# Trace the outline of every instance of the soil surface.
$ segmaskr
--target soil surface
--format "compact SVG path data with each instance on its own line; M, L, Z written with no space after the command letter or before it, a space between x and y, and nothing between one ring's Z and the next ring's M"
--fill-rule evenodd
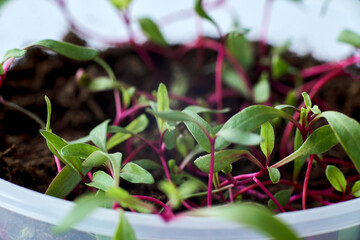
M105 75L102 69L94 63L70 61L66 59L39 49L33 49L16 63L8 74L4 84L0 89L0 94L5 100L13 102L30 111L45 121L46 117L46 105L44 99L45 94L49 97L53 105L51 124L52 131L67 140L71 140L86 136L93 127L106 119L113 119L115 112L114 99L112 91L92 92L86 89L79 87L75 79L75 73L80 68L84 68L90 76L96 76ZM52 179L56 176L57 172L54 160L43 138L39 133L40 126L34 121L22 113L8 106L0 105L0 178L40 192L45 192ZM149 52L154 64L154 70L150 70L131 47L103 50L101 57L112 66L118 79L136 87L140 91L150 92L156 90L160 82L164 82L167 86L171 86L176 80L181 79L190 83L186 95L192 98L207 96L214 91L214 72L208 69L213 69L217 54L212 51L205 51L203 59L200 65L195 51L191 51L182 58L172 61L160 54ZM347 77L332 79L312 101L323 108L335 109L360 120L360 82ZM283 57L299 70L319 63L310 56L299 56L288 52ZM313 174L310 187L314 188L328 184L324 179L323 171L318 167L314 167L313 172L319 171L319 175ZM244 102L244 97L234 97L225 100L225 104L238 111ZM140 191L136 194L158 196L159 192L155 186L140 185ZM157 159L150 149L146 149L137 159L143 157ZM254 66L250 75L254 83L259 75ZM276 102L283 103L285 96L280 93L275 93ZM85 44L80 40L71 35L65 39L79 44ZM157 179L163 178L163 172L153 173ZM330 155L343 157L342 153L334 151ZM285 85L294 86L293 82L280 82ZM126 188L133 189L134 184L125 184ZM152 132L145 137L156 136ZM164 200L163 195L159 198Z

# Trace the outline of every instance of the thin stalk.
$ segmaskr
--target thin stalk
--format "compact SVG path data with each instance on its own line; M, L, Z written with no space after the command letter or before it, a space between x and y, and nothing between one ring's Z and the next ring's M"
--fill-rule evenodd
M54 155L55 162L57 169L58 173L60 173L62 169L60 161L57 156Z
M174 216L174 214L169 206L168 206L161 201L155 198L149 196L137 195L132 195L135 197L142 200L152 202L160 206L167 212L171 215Z
M306 200L307 190L310 174L313 161L313 155L310 155L308 162L308 164L305 177L303 186L302 199L302 207L304 211L306 208Z
M208 187L207 202L207 206L210 207L211 207L212 197L212 188L214 172L214 168L215 156L214 158L215 150L215 138L209 138L211 148L210 151L210 166L208 182Z
M12 102L4 100L2 96L0 96L0 103L8 107L9 107L13 108L26 115L31 119L38 123L39 124L41 129L45 129L46 127L46 125L44 121L43 121L37 116L31 112L24 108Z
M273 199L273 201L278 207L281 212L285 212L284 208L282 206L277 200L271 193L270 191L266 189L264 185L255 177L253 177L253 180L264 192L265 193L269 196L272 201Z

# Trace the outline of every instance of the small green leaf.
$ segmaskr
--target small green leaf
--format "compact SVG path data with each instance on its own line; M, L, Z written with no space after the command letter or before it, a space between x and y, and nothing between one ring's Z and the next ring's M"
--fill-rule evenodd
M52 109L50 99L46 96L45 95L45 100L47 107L47 117L46 126L45 130L48 131L50 131L51 114Z
M185 199L192 194L200 189L201 185L200 186L199 181L192 180L188 180L184 182L178 187L178 192L180 196L181 199Z
M130 208L135 210L136 211L144 213L150 213L154 212L155 208L152 205L145 202L137 198L130 195L126 190L119 187L110 187L106 193L107 196L115 201L116 201L124 208Z
M243 96L247 99L250 99L250 95L248 89L246 88L246 84L244 79L234 70L229 68L224 68L222 73L224 82L227 86L234 90Z
M163 140L164 140L165 145L166 149L171 150L176 146L176 131L174 130L171 131L169 130L165 132Z
M160 83L157 93L157 112L165 112L170 110L170 103L166 86L162 83ZM158 123L160 131L161 132L163 132L166 128L167 127L164 120L162 119L158 119Z
M306 92L302 92L302 94L306 108L310 109L312 106L312 102L310 97Z
M244 69L249 69L252 65L254 61L254 56L255 56L253 52L252 46L249 41L245 37L243 32L238 32L240 31L236 30L231 32L227 35L226 42L226 46L227 48L232 54L240 62Z
M268 168L269 176L273 184L277 184L280 180L281 176L280 172L277 168L273 168L267 167Z
M96 151L92 153L84 160L84 161L82 165L87 168L92 168L100 166L105 163L108 159L108 155L105 153L101 151Z
M131 225L128 221L126 217L125 213L123 210L119 209L119 223L117 228L113 239L116 240L135 240L137 239L134 231Z
M91 140L96 146L100 148L101 151L106 152L107 152L106 141L108 125L110 121L111 120L106 120L100 124L93 129L91 131L89 135Z
M87 61L95 59L98 55L98 51L96 49L88 48L65 42L63 42L52 40L42 40L37 42L36 42L29 45L25 48L27 49L31 47L35 47L37 46L46 48L66 57L72 59L80 61Z
M98 171L93 174L93 178L91 182L92 183L85 184L88 186L93 187L106 192L109 188L114 186L114 179L108 174L103 171Z
M118 9L122 11L122 10L126 10L132 1L133 0L111 0L111 2L113 5L114 6ZM124 239L126 238L122 238L120 239Z
M278 192L274 194L275 199L279 202L282 207L288 203L293 192L293 190L291 189L287 189L285 190L281 190ZM274 202L273 200L269 199L268 202L268 206L270 210L274 210L278 208L278 207Z
M141 114L140 116L136 118L130 123L125 127L125 130L129 132L125 133L123 132L119 132L115 134L108 140L107 145L107 149L111 149L112 148L131 137L131 133L135 135L145 130L149 123L148 119L145 114ZM113 128L121 130L120 126L119 128Z
M150 184L154 183L154 179L150 173L143 168L136 164L131 162L129 162L122 168L120 173L120 177L132 183L141 183Z
M352 45L357 48L360 48L360 35L353 32L354 31L347 30L343 30L339 36L337 40L340 42L346 43Z
M217 134L217 136L221 136L222 137L227 141L233 143L235 143L247 146L252 146L260 144L263 140L261 136L257 134L245 131L238 129L226 129L224 130L220 130Z
M332 111L326 111L320 115L325 118L329 123L336 137L355 166L358 172L360 173L360 124L355 120L341 113Z
M138 21L142 30L148 39L156 44L163 46L167 46L168 44L164 37L159 28L155 22L149 18L140 18Z
M103 194L87 194L82 196L75 200L75 204L76 204L60 223L55 227L55 232L58 233L62 233L71 229L72 226L81 221L92 212L97 208L108 204L111 203L111 199L110 199Z
M194 119L186 113L184 112L174 110L174 111L172 110L164 112L156 112L149 109L148 108L148 112L152 114L157 117L159 117L165 120L170 121L194 121Z
M270 97L271 90L270 88L270 84L268 78L268 74L267 72L263 72L260 77L259 81L258 82L254 87L254 99L256 103L262 103L267 102Z
M315 154L319 154L327 151L337 144L338 144L338 141L329 125L325 125L315 130L307 139L301 146L298 150L283 159L272 166L272 167L277 168L289 162L293 161L298 158Z
M355 197L360 197L360 180L359 180L355 182L351 189L351 194Z
M271 212L263 206L252 204L232 204L227 206L207 208L189 212L188 215L203 216L214 217L218 217L244 225L263 233L272 238L278 240L297 240L299 239L294 231L288 226L275 216L273 216Z
M214 171L215 173L220 171L235 162L243 158L248 158L261 168L263 168L263 167L260 162L257 161L251 154L251 153L245 150L236 150L232 149L230 150L225 150L219 151L215 153ZM209 173L210 167L210 160L211 156L212 155L208 154L197 158L194 162L194 163L202 172Z
M17 58L21 57L25 55L27 51L23 49L19 49L15 48L14 49L8 50L5 54L2 60L2 62L4 62L10 58Z
M334 188L338 191L345 193L346 191L347 182L344 175L337 167L332 165L328 165L326 169L326 176L329 181Z
M261 125L260 137L261 136L263 140L260 144L260 147L265 157L269 158L274 148L275 138L274 130L270 122L267 122Z
M166 180L164 180L159 183L159 189L166 194L169 199L171 207L176 209L177 208L180 206L181 202L181 197L179 192L174 184Z
M61 149L61 154L64 156L71 157L75 157L86 158L91 154L96 151L100 151L99 150L98 148L88 144L84 143L77 143L73 144L70 144L66 146Z
M214 20L211 18L210 17L205 11L202 6L202 0L196 0L195 3L195 10L198 15L202 18L207 20L214 24L217 29L218 27Z
M148 159L138 159L140 160L131 161L134 163L147 170L153 170L160 169L163 167L160 164L152 160Z
M290 67L288 63L277 54L275 54L274 56L273 54L271 65L272 63L272 76L276 79L277 79L289 73L290 71Z
M182 134L180 134L177 138L176 143L176 147L177 151L181 154L181 156L185 158L189 153L195 146L195 142L193 138L193 137L186 133Z
M127 108L129 107L131 102L131 98L132 98L136 90L134 87L128 87L130 88L125 89L127 88L121 88L122 98L124 106Z

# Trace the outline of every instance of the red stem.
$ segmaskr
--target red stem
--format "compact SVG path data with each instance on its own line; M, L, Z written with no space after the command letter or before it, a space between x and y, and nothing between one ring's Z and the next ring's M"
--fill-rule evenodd
M307 190L310 174L312 166L313 160L313 155L310 155L308 162L308 164L305 177L303 186L302 199L302 207L304 211L306 208L306 200Z
M208 187L207 202L207 206L209 207L211 206L212 198L212 187L213 183L214 167L215 157L214 159L215 149L215 138L209 138L211 148L210 155L211 155L210 160L210 166L208 182Z
M273 199L273 201L278 207L281 212L285 212L284 208L281 205L277 200L271 193L270 191L266 189L264 185L255 177L253 177L253 180L264 192L265 193L269 196L272 201Z

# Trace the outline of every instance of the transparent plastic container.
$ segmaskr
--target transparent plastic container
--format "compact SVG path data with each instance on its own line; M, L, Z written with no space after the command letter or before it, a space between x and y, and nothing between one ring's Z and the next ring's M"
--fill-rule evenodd
M61 220L74 204L72 202L52 197L21 187L0 179L0 240L20 240L24 239L49 240L55 239L60 240L71 239L69 240L90 239L99 240L110 239L116 228L118 220L118 214L115 210L99 209L84 221L75 226L74 230L63 235L53 235L51 230L54 225ZM158 216L146 214L127 213L128 218L136 233L139 240L175 240L185 239L189 240L206 239L210 240L221 239L265 239L267 238L240 225L213 218L185 217L169 223L163 222ZM329 206L301 211L280 214L276 215L290 225L304 238L310 240L342 240L359 239L360 213L360 198Z

